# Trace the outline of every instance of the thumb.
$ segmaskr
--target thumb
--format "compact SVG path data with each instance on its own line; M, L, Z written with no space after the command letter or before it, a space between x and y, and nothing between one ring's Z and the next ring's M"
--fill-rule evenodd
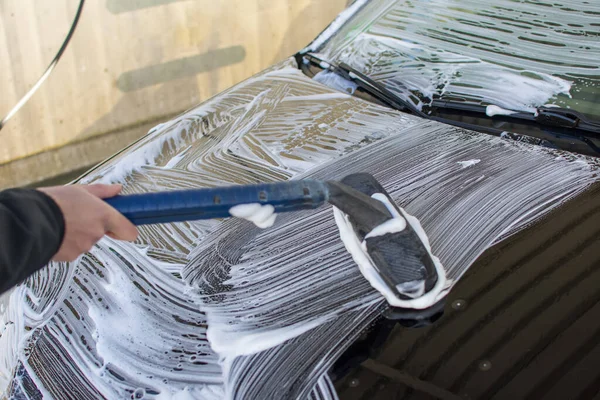
M101 199L108 198L115 196L121 191L123 185L117 184L106 185L104 184L93 184L91 185L82 185L81 187L87 191L91 194Z

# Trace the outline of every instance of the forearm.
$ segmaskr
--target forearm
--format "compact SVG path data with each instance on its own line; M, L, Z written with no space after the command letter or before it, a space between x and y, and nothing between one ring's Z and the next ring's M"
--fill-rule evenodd
M65 228L64 220L61 210L53 200L42 192L31 189L11 189L0 192L0 293L21 282L36 271L46 265L58 250L63 239Z

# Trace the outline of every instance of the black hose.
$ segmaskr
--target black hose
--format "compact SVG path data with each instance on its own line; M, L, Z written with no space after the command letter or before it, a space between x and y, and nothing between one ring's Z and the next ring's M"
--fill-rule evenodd
M70 29L57 53L43 74L32 87L7 114L0 122L0 130L4 127L6 123L33 95L50 74L58 62L65 50L73 35L81 15L84 3L84 0L80 0L80 2Z

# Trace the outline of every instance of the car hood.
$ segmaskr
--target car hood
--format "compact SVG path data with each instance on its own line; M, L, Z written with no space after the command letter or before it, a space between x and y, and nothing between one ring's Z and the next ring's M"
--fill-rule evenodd
M420 399L425 398L464 399L590 399L599 392L597 366L600 361L598 338L600 331L600 217L600 185L595 187L552 211L542 219L488 249L468 270L447 297L444 315L431 325L417 329L406 329L400 325L381 322L364 338L354 343L332 374L340 399Z
M386 304L382 296L368 285L342 244L329 207L280 216L271 229L260 230L247 222L233 219L144 226L135 245L105 239L74 263L54 263L14 290L3 317L0 361L1 375L13 395L54 395L70 391L79 398L122 397L169 398L175 396L257 398L335 398L335 391L327 374L334 361L379 317ZM333 90L302 75L290 59L242 83L178 117L151 130L147 136L88 173L81 182L120 182L128 193L278 181L304 178L337 179L354 172L372 172L398 204L420 220L431 241L432 250L444 264L451 288L486 249L528 226L551 210L581 194L597 181L597 166L594 159L473 132L403 114Z

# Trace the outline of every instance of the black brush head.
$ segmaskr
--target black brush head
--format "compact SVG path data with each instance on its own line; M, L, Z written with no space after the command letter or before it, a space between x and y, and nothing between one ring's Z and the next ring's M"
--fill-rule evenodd
M439 279L435 264L422 240L408 222L402 231L366 238L367 251L380 275L386 284L400 299L407 300L417 298L431 290ZM329 202L347 214L359 240L363 241L366 235L379 225L394 218L383 202L370 197L374 194L379 193L385 196L398 214L402 214L382 185L371 175L366 173L359 173L350 175L341 180L342 186L333 182L328 182L332 193ZM353 188L348 191L347 187Z

